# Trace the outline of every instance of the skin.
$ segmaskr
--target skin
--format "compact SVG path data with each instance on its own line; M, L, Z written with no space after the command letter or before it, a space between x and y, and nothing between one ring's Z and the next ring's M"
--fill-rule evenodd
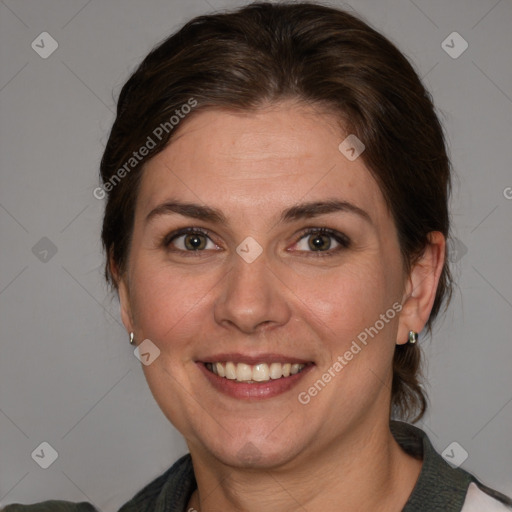
M286 102L249 114L214 110L198 112L181 124L171 144L146 164L136 205L134 230L126 272L121 276L111 262L118 281L123 323L138 343L148 338L160 349L160 356L143 369L152 394L163 412L187 440L199 486L188 505L200 511L332 511L342 502L345 510L401 510L413 488L422 464L404 453L389 432L389 412L394 344L407 342L409 330L421 331L429 317L444 259L445 240L441 233L431 233L431 242L409 275L404 270L395 225L381 192L361 157L351 162L337 149L344 136L333 119L298 103ZM271 352L311 360L315 365L291 391L262 401L242 400L223 395L213 388L194 362L222 352L258 353ZM296 399L299 392L309 389L358 336L398 301L404 308L305 406ZM328 199L346 200L367 212L371 222L352 212L337 212L286 223L277 222L281 211L300 202ZM226 225L169 214L144 220L151 210L171 198L219 208L229 220ZM185 235L166 248L162 242L163 237L182 227L199 227L209 231L204 251L186 255ZM323 241L333 256L322 257L307 244L318 235L302 235L305 227L328 227L348 236L351 244L334 253L339 245L333 237ZM249 235L264 249L261 255L249 264L236 253L237 246ZM242 454L256 453L252 463Z

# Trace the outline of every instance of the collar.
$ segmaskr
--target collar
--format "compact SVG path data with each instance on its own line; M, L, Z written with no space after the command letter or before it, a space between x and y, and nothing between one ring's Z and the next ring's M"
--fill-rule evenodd
M473 477L463 469L450 466L434 448L425 432L414 426L400 421L390 421L390 428L393 435L405 452L415 457L423 460L422 468L415 486L402 512L432 512L442 510L446 512L460 512L463 506L469 484L473 481Z

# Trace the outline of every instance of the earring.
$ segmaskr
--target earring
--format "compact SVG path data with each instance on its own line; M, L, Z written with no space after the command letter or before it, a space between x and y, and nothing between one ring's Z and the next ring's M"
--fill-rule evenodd
M129 341L130 339L130 344L134 344L134 333L132 332L130 332Z
M413 344L417 342L418 340L418 333L412 330L410 331L409 332L409 340L408 338L409 343Z

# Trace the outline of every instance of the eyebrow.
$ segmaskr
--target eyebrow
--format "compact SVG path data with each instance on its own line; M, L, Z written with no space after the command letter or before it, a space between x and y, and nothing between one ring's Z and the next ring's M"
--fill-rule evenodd
M328 200L308 202L295 205L283 211L280 216L278 223L287 223L301 219L306 219L315 217L320 215L341 212L345 212L355 214L359 216L369 223L373 224L371 217L366 211L355 205L346 201L342 201L335 199ZM221 210L215 208L194 203L184 202L176 200L169 200L155 207L146 217L146 224L157 216L177 214L204 221L208 221L215 224L228 224L227 219Z

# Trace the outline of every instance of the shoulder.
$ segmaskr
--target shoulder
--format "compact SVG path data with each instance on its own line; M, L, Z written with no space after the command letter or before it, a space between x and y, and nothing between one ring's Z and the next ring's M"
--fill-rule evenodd
M173 510L181 510L185 509L188 499L196 487L196 483L190 454L186 454L178 460L162 474L150 482L134 495L132 499L122 505L118 512L152 512L156 510L168 510L166 504L173 503ZM51 500L28 505L24 505L16 503L8 505L0 509L0 512L99 512L92 504L86 502L74 503L67 501Z
M461 512L480 512L484 510L487 512L508 512L512 511L512 501L510 505L506 505L505 502L499 501L497 498L503 499L503 497L497 493L491 491L492 494L496 494L496 498L495 498L483 490L482 491L474 481L469 486Z
M465 470L448 462L435 450L427 435L421 429L406 423L393 421L390 425L392 433L399 444L407 453L423 461L422 469L413 491L409 497L403 512L436 512L440 510L447 512L494 512L505 511L512 512L512 500L498 492L482 484L476 477Z
M16 503L8 505L1 509L0 512L98 512L96 508L92 504L85 502L75 503L67 501L51 500L47 501L26 505Z

